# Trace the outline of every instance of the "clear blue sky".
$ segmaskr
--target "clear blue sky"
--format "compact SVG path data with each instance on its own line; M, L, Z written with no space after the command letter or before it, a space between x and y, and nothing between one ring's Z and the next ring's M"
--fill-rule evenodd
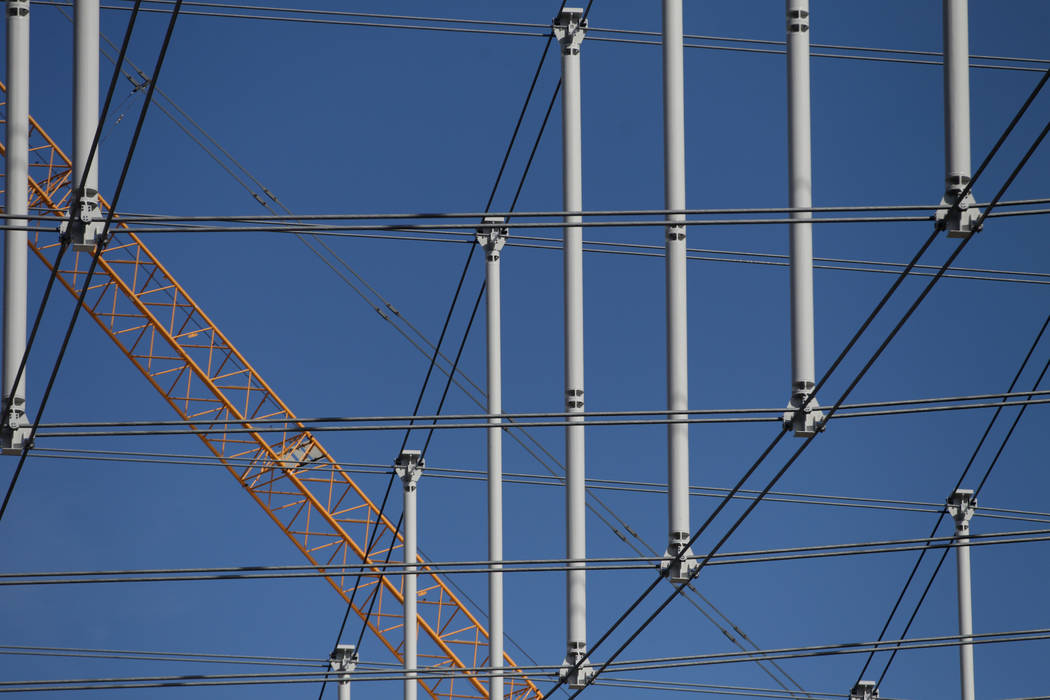
M181 17L159 85L296 213L475 211L483 209L544 39L187 17ZM427 362L293 237L274 234L206 233L145 240L293 410L303 416L408 414L413 407ZM222 468L30 458L0 530L0 570L21 571L304 563L284 536ZM326 657L345 605L321 579L5 588L0 596L0 644ZM814 58L812 66L814 201L817 205L934 204L943 192L941 73L939 66ZM1004 392L1050 307L1046 285L944 279L851 396L855 402ZM690 49L686 53L687 182L689 207L775 207L787 205L784 56ZM914 560L910 553L712 568L697 582L703 592L762 648L874 640ZM691 408L784 406L789 394L788 277L785 267L693 261L689 268ZM822 434L777 487L786 491L939 503L947 496L991 415L986 410L837 421ZM661 208L663 200L659 48L587 41L582 46L585 208ZM663 262L658 258L590 254L585 263L588 410L659 409L665 405ZM507 411L558 411L562 405L561 256L555 251L508 247L504 256L504 406ZM152 111L134 159L121 210L187 215L264 213L252 198L158 111ZM174 418L169 408L88 317L82 317L44 421ZM437 337L467 248L451 244L333 238L330 244L432 339ZM935 514L768 502L760 506L725 547L732 551L926 536ZM978 633L1049 627L1047 543L981 547L973 551L974 627ZM852 3L813 0L813 42L940 51L940 1ZM435 560L485 559L484 482L423 477L421 547ZM33 5L31 113L69 150L72 25L53 7ZM1011 438L980 499L988 507L1047 511L1046 406L1031 406ZM817 373L821 374L893 280L890 275L818 269L816 273ZM507 576L507 632L543 665L564 657L562 573ZM1050 4L971 0L971 53L1045 58ZM667 470L664 427L591 428L587 441L589 477L659 483ZM561 489L507 484L506 558L564 556ZM692 426L691 471L694 485L730 487L775 434L775 425ZM957 261L961 267L1047 272L1050 246L1042 216L990 222ZM822 257L906 262L931 230L927 223L816 226L814 249ZM977 692L982 699L1050 693L1044 670L1050 641L976 647ZM1038 79L1036 72L973 69L971 76L973 162L976 167ZM784 8L779 0L715 3L687 1L686 33L783 40ZM687 602L678 600L624 654L636 658L729 651L735 648ZM313 2L307 7L548 23L558 2ZM882 686L883 696L918 699L958 697L956 649L901 652ZM217 672L200 666L0 656L2 680ZM649 571L590 574L589 631L595 639L650 581ZM557 106L519 203L520 210L561 209L560 133ZM693 227L690 247L786 254L787 227ZM605 491L598 495L654 549L666 545L665 499L662 495ZM831 404L926 282L910 279L820 395ZM557 55L550 53L494 209L507 208L558 75ZM854 655L782 662L807 691L848 693L864 658ZM141 100L124 82L101 149L102 193L112 191ZM1050 116L1050 95L1043 95L974 191L987 202ZM954 557L949 557L909 636L956 633ZM322 440L340 461L389 464L401 441L400 433L327 433ZM51 305L29 373L30 406L39 396L73 303L63 291ZM773 682L751 663L636 674L642 678L769 688ZM659 3L595 0L590 20L596 27L660 30ZM484 469L484 433L443 431L434 436L429 464ZM204 454L196 437L53 440L50 447ZM207 698L313 698L314 685L147 691ZM1009 199L1047 197L1050 157L1044 147L1007 194ZM152 15L139 22L129 56L142 67L152 66L166 16ZM587 520L591 556L632 556L606 524ZM586 239L663 245L660 228L587 230ZM484 378L484 325L473 329L461 366L478 381ZM515 442L506 441L506 472L545 473ZM798 445L793 438L774 453L749 486L759 489ZM974 467L985 470L1015 413L1007 410ZM1039 528L1038 524L978 517L974 533ZM738 502L695 547L705 552L745 506ZM357 698L400 697L400 684L355 686ZM594 687L584 697L658 697L660 692ZM128 13L107 11L102 29L119 43ZM1018 386L1029 388L1050 352L1045 339ZM922 262L940 266L956 244L942 237ZM487 597L483 575L456 579L480 603ZM31 259L31 303L39 299L46 269ZM392 661L376 639L365 637L364 660ZM563 453L560 428L536 435L554 455ZM362 488L379 499L387 476L361 476ZM452 392L445 412L475 412L464 395ZM718 501L693 498L694 528ZM470 308L462 305L449 335L459 342ZM482 279L480 260L465 284L470 300ZM423 413L436 409L440 382L425 397ZM5 484L15 460L2 459L0 478Z

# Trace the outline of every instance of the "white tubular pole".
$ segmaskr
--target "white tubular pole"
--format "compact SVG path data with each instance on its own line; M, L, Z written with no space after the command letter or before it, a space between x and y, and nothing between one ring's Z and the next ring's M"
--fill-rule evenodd
M950 178L964 178L968 183L970 176L970 117L968 23L968 0L943 0L943 28L946 160L946 172L949 187L954 184Z
M665 209L683 211L686 207L685 170L685 140L682 0L663 0L663 86L664 134ZM688 326L687 303L686 230L685 225L669 224L666 230L666 296L668 408L672 411L688 410ZM686 423L668 424L668 499L669 541L667 555L667 574L672 581L686 580L696 564L687 557L673 561L684 549L689 540L691 527L689 511L689 427ZM672 212L668 217L673 221L685 221L685 214ZM671 413L670 419L684 419L686 414Z
M395 462L395 470L403 482L403 523L402 527L405 567L403 593L404 598L403 612L404 645L403 654L405 677L403 682L404 700L417 700L418 677L415 673L418 668L418 622L417 609L418 597L417 566L417 485L424 466L423 460L420 452L415 450L404 450Z
M944 108L946 191L942 204L950 205L959 202L959 196L971 179L969 58L968 0L943 0ZM960 204L961 211L949 216L948 235L954 237L966 237L972 233L974 221L980 215L971 192ZM942 211L938 218L944 217Z
M91 250L94 246L99 227L97 222L99 210L98 185L99 148L89 160L93 140L97 129L99 116L99 0L77 0L74 4L74 48L73 141L73 162L72 181L76 188L83 179L85 184L83 192L74 192L70 205L75 208L72 242L75 249Z
M500 265L501 251L508 235L503 217L486 217L478 232L477 241L486 251L487 373L488 421L491 426L487 431L488 463L488 551L492 569L489 574L489 663L492 673L489 686L489 697L494 700L503 697L504 680L502 671L504 651L503 577L501 561L503 560L502 441L501 413L502 409L501 336L501 290Z
M7 230L4 235L5 245L3 295L3 374L2 401L8 413L0 418L3 422L3 453L20 453L26 436L26 410L25 373L15 382L26 345L27 291L27 232L23 230ZM6 183L5 206L7 214L13 217L25 216L28 211L29 88L29 0L7 0L7 62ZM27 219L11 218L6 222L13 227L26 227Z
M948 508L955 521L957 569L958 613L960 642L959 646L961 694L962 700L975 700L974 674L974 661L972 639L972 608L969 533L969 522L976 506L973 490L956 490L948 500Z
M554 22L554 32L561 46L563 163L563 209L570 212L582 211L581 89L580 80L580 48L586 25L580 8L563 8ZM582 413L584 409L583 282L583 264L581 215L566 215L564 234L564 303L566 411L571 414ZM567 558L580 561L586 557L585 518L585 449L583 417L570 415L566 429L566 512ZM567 680L570 687L582 687L586 680L586 575L583 563L569 564L567 575L567 665L577 667L570 671Z
M794 430L796 436L809 437L819 429L822 418L816 399L810 400L815 384L814 311L812 228L810 223L798 221L790 224L790 250L792 382L788 411L784 417L786 426ZM787 0L788 155L789 169L789 205L793 208L811 208L812 203L811 124L810 101L810 23L809 0ZM793 212L791 219L809 219L813 215L808 212Z

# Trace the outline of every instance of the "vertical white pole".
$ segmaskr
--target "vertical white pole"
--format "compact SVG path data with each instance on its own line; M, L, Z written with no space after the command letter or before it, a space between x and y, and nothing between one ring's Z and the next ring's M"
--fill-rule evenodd
M487 430L488 464L488 524L489 560L493 563L489 576L489 663L491 671L489 698L495 700L503 697L504 680L502 671L504 650L503 576L501 562L503 557L502 466L502 431L500 414L502 410L501 337L501 294L500 263L501 251L508 235L503 217L485 217L483 226L478 229L477 241L485 249L487 333L487 387L489 423L492 427Z
M790 403L784 417L786 427L793 429L796 436L807 437L818 431L823 418L815 398L810 398L815 387L814 306L812 249L812 224L802 221L796 221L790 224L790 251L792 382ZM809 0L787 0L787 42L789 207L805 209L812 207L811 121L810 104L810 35ZM811 219L812 212L792 212L791 219Z
M663 79L665 208L672 210L684 210L686 206L685 171L685 140L682 0L663 0ZM688 344L686 230L684 225L671 223L666 230L666 296L668 408L672 411L688 410ZM667 555L667 573L671 581L687 580L696 563L685 554L681 560L673 561L685 548L690 536L689 493L689 425L682 423L670 423L668 427L668 499L669 541ZM668 218L672 221L685 221L685 214L672 212ZM669 413L671 419L686 418L685 414Z
M968 0L943 0L944 104L946 183L946 191L941 206L960 203L960 211L949 217L947 228L950 237L968 237L973 231L973 224L980 215L971 192L959 203L959 196L971 179L969 63ZM938 218L943 218L945 211L940 211Z
M94 248L97 236L100 232L98 186L99 148L89 160L92 143L98 126L99 106L99 0L77 0L74 4L74 34L73 149L73 166L72 179L75 187L84 180L83 192L74 192L71 205L75 209L71 239L75 250L90 250Z
M960 639L959 643L961 694L962 700L974 700L975 695L974 676L974 661L972 641L972 609L969 534L969 522L976 506L973 490L956 490L948 500L948 509L955 521L959 631Z
M5 210L10 217L6 223L13 227L27 227L27 220L21 217L28 213L29 86L29 0L7 0L7 64L6 181ZM19 454L28 433L26 415L25 371L15 384L26 345L27 291L27 232L23 230L6 230L4 236L5 247L3 293L3 376L2 401L8 412L1 417L3 428L2 447L4 453Z
M404 495L403 512L404 579L403 594L404 663L405 677L403 682L404 700L416 700L417 695L418 643L418 626L417 605L418 601L417 562L417 484L425 465L420 452L415 450L404 450L395 461L395 471L402 478Z
M553 29L561 47L563 163L563 209L568 212L582 211L581 89L580 80L580 47L586 27L581 8L564 8L554 21ZM564 286L565 363L566 407L569 414L583 413L584 408L583 287L582 221L581 215L571 214L566 217L564 233ZM585 450L583 416L569 416L566 432L566 507L567 559L582 560L586 555L585 520ZM567 665L576 668L568 672L567 683L572 688L582 687L590 675L586 665L586 575L583 561L567 565Z

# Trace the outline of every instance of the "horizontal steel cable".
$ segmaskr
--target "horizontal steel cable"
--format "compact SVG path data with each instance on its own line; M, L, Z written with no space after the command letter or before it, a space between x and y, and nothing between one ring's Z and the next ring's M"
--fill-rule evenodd
M292 425L253 425L253 420L240 423L251 427L236 427L224 424L217 428L203 427L205 419L194 423L186 423L186 428L172 427L152 430L118 429L76 431L52 429L37 434L36 438L111 437L136 437L191 434L195 435L261 433L280 433L292 429ZM510 427L546 428L573 425L588 427L666 425L673 424L725 424L782 422L779 416L722 416L718 417L630 419L598 419L571 423L566 420L550 420L523 422ZM923 406L909 408L843 412L829 415L827 419L889 416L965 410L1050 404L1050 397L1026 400ZM310 432L358 432L404 430L405 425L396 424L345 424L329 425L309 424ZM427 426L427 430L465 430L491 428L489 423L437 423Z
M902 650L916 650L959 645L961 635L942 635L875 642L852 642L767 649L754 651L658 657L616 662L609 670L610 676L633 671L717 665L753 661L755 657L781 658L808 658L863 653L874 647L881 652L883 645L898 644ZM119 677L40 680L0 680L0 692L10 692L136 688L175 686L313 682L335 674L325 671L307 672L265 672L233 674L216 674ZM408 675L424 679L454 678L456 671L442 667L424 668L409 671L393 668L355 670L351 678L353 683L403 680ZM967 636L967 642L976 645L1050 640L1050 628L984 633ZM480 677L486 677L495 672L523 671L533 675L557 675L560 665L534 665L494 670L488 666L463 669Z
M157 582L310 578L355 575L363 571L365 576L386 575L404 575L406 564L398 562L377 562L368 564L329 565L321 570L309 565L292 565L79 571L25 572L0 572L0 586L51 585L116 583L153 583ZM960 546L990 546L1050 541L1050 528L972 535L969 545L960 545L954 536L938 538L918 538L766 549L712 554L708 560L708 567L905 552L910 551L951 549ZM644 570L658 568L663 559L659 557L591 557L584 559L529 559L525 560L428 562L423 570L428 573L463 574L486 573L496 569L510 573L543 573L569 570L582 564L590 571ZM708 558L706 554L696 558Z
M558 418L571 416L594 417L659 416L670 412L666 409L645 409L641 410L586 411L575 414L557 411L551 412L508 412L496 414L450 414L308 417L297 417L294 422L298 424L413 421L474 420L489 418L513 419ZM41 428L164 426L178 426L206 424L210 426L253 424L251 425L285 424L293 422L286 418L263 418L248 420L236 419L202 420L167 419L114 421L85 421L41 423ZM964 395L843 404L840 410L892 407L1021 397L1044 396L1050 394L1050 390L1029 391ZM784 412L784 407L760 408L687 409L674 411L674 414L703 415L773 413L780 414Z
M236 12L220 12L212 10L185 10L182 14L193 16L334 26L402 29L463 34L543 38L551 36L549 26L530 23L489 20L459 20L448 18L399 15L384 15L377 13L345 13L316 11L311 14L399 20L395 22L386 22L294 16L295 9L213 3L196 3L198 7L228 8ZM826 44L814 48L855 53L811 53L811 57L917 65L941 66L943 62L939 60L895 57L884 54L898 54L902 56L939 56L937 52ZM601 33L620 35L659 36L653 32L609 28L589 27L591 41L620 44L658 46L662 42L651 39L630 39L617 36L595 36ZM785 50L778 48L761 48L750 46L683 43L685 48L777 55L785 55ZM729 44L755 44L784 46L782 41L686 34L683 39L723 42ZM1023 65L1002 65L991 63L971 63L970 68L1038 72L1041 68ZM1047 59L1033 58L977 55L970 58L1008 63L1046 63ZM52 0L37 0L35 4L68 8L72 3ZM286 12L284 15L246 14L246 11ZM473 25L464 27L419 24L425 22ZM104 10L128 10L124 5L102 5ZM165 12L164 8L142 8L143 12ZM168 4L167 0L154 0L154 4ZM495 29L499 25L518 29Z
M255 466L250 458L226 458L222 461L210 455L200 455L52 448L37 447L34 455L41 459L61 459L169 465L201 466L226 468L226 461L235 467ZM771 491L766 500L771 502L909 512L939 513L943 508L943 503L791 492ZM655 494L666 494L666 484L589 477L586 481L588 489ZM1050 522L1050 512L997 508L982 505L975 517L1032 522ZM311 475L336 473L335 467L346 473L388 476L390 465L350 462L339 462L327 467L312 467L308 471ZM549 474L504 472L504 483L534 486L563 487L565 478ZM428 478L484 481L488 472L478 469L452 468L427 465ZM690 496L719 498L731 489L721 487L690 485ZM757 491L741 488L732 498L751 501ZM288 460L284 464L299 466L299 462Z

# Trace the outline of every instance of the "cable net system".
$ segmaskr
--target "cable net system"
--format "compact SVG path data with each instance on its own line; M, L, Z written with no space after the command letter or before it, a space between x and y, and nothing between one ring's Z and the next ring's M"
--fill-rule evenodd
M338 565L398 561L403 539L395 526L290 410L132 230L117 219L83 307L183 420L190 421L206 446L320 573ZM488 698L486 680L475 671L488 665L486 628L421 557L418 576L420 670L445 670L418 682L431 698ZM72 162L39 124L30 116L30 212L54 215L57 222L68 216ZM352 609L395 657L402 660L404 576L383 574L378 565L360 583ZM89 266L92 254L68 251L57 274L58 280L75 298ZM516 700L542 697L538 689L505 653L505 696ZM29 232L29 247L50 270L53 264L49 256L61 246L54 233ZM349 604L355 585L355 573L333 573L324 577ZM265 434L254 430L253 421L267 420ZM6 121L6 87L2 82L3 106ZM0 154L6 158L6 147L0 142Z

